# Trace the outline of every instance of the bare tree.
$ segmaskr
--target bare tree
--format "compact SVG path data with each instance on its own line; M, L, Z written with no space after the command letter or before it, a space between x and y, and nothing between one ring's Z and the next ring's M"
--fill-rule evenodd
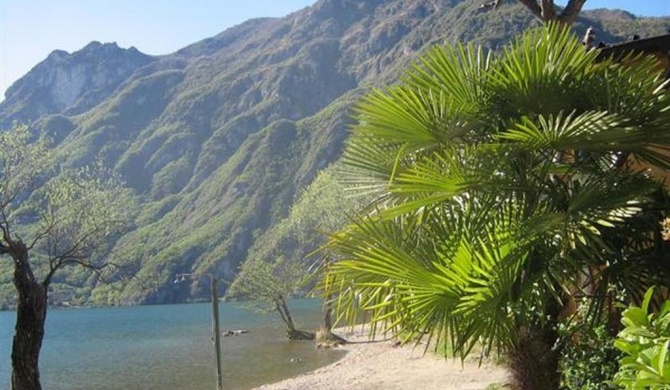
M90 168L67 172L57 172L54 168L54 161L45 140L35 140L25 126L18 126L11 130L0 133L0 255L10 258L13 263L13 282L18 294L17 315L12 351L12 366L11 383L14 390L41 390L39 370L39 356L42 344L47 310L47 297L49 287L57 271L71 265L84 266L100 274L107 264L93 260L96 249L113 235L125 227L133 209L130 193L122 187L119 179L112 176L105 178L99 176L98 170Z
M552 21L557 21L564 24L571 25L576 19L587 0L569 0L566 6L557 14L554 0L516 0L530 10L532 14L544 23ZM502 0L494 0L482 5L481 8L488 9L495 9Z

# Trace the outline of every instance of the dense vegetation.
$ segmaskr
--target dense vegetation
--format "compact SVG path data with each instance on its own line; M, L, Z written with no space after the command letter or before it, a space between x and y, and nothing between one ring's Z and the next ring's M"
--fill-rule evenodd
M164 57L144 56L135 49L123 50L114 45L93 43L77 53L55 52L8 91L6 99L0 106L0 122L6 128L11 120L24 121L56 142L55 157L65 167L76 168L98 160L119 173L134 192L140 211L130 232L113 240L104 256L120 266L104 285L82 270L56 275L52 284L54 301L76 304L115 304L172 302L205 297L207 285L171 284L174 274L184 272L211 272L232 281L246 259L270 257L281 249L287 261L298 261L316 242L303 243L286 237L289 226L297 226L298 213L288 214L299 195L317 176L319 171L339 158L347 132L351 105L370 88L396 82L399 70L436 43L472 42L494 50L535 22L524 8L507 1L494 12L479 12L480 1L376 0L363 1L326 0L281 19L254 19ZM591 24L599 30L599 39L609 42L621 41L635 33L643 36L662 33L668 20L637 18L622 12L596 11L584 13L574 26L579 35ZM15 300L6 265L0 265L0 304L9 304ZM317 215L327 212L328 204L309 210ZM298 234L312 237L313 225Z
M621 367L615 378L615 383L628 390L647 388L652 389L665 389L670 388L670 358L668 354L670 350L670 301L665 301L656 313L650 313L653 290L649 290L646 295L641 307L633 306L624 311L622 321L625 327L614 344L625 354L620 361Z
M357 107L357 121L344 153L345 176L350 186L363 193L375 192L375 209L332 236L328 245L333 261L323 282L325 290L338 295L338 313L356 322L361 308L368 312L373 322L407 339L432 339L437 347L447 339L455 355L465 358L478 343L486 354L496 352L504 355L513 389L560 389L565 383L561 368L563 358L583 329L595 332L602 325L611 338L618 330L620 303L639 303L650 285L670 286L670 269L666 260L670 244L664 238L663 225L670 207L667 189L647 168L670 169L670 133L670 98L664 87L664 77L654 56L621 62L597 61L598 50L588 50L562 25L551 25L527 31L498 54L485 52L472 46L438 47L423 55L416 64L408 68L402 84L369 93ZM630 348L625 352L643 354L647 347L668 351L663 339ZM654 369L663 369L663 364L651 360ZM630 322L634 309L623 320ZM572 363L585 361L577 356Z

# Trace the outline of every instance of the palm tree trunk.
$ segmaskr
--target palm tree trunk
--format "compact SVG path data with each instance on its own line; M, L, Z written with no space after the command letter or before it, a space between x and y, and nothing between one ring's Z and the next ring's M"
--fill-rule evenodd
M511 388L515 390L535 390L539 389L552 390L558 390L560 383L559 360L558 354L552 348L556 340L552 335L545 330L537 330L521 329L516 345L507 353L507 357L511 378Z
M511 375L511 388L515 390L534 390L538 389L551 390L560 390L561 374L559 370L560 352L556 347L559 337L557 329L560 316L565 304L552 299L547 304L546 310L547 320L543 325L539 325L519 328L517 340L514 347L508 353L508 362Z
M47 287L36 281L28 262L28 251L22 243L12 252L15 263L14 280L19 296L17 311L17 318L11 356L12 360L11 385L13 390L41 390L39 370L39 356L43 339L47 305Z

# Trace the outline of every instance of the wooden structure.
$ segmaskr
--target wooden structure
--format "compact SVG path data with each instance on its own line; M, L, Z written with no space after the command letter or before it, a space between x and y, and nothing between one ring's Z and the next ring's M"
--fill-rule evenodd
M670 33L662 35L646 38L635 37L629 41L617 44L607 46L601 43L598 47L600 52L597 60L604 60L608 58L612 58L616 61L622 61L628 55L644 54L653 55L658 59L660 68L665 74L666 81L670 79ZM639 169L647 170L650 175L664 182L667 187L670 187L670 172L657 167L651 166L629 159L628 164ZM670 80L666 85L666 89L670 90ZM670 131L670 124L668 124L668 131ZM634 66L634 61L629 65Z
M658 58L660 64L665 70L666 78L670 78L670 32L667 34L646 38L633 37L633 40L608 46L603 45L599 46L599 59L612 58L616 61L622 60L627 54L650 54Z

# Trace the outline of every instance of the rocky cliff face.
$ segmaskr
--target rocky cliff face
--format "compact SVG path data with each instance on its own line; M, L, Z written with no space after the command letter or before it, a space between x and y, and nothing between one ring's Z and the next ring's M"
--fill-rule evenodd
M71 54L61 50L54 51L42 62L37 65L25 76L13 84L5 93L5 99L0 105L3 127L15 120L29 122L47 115L54 114L77 115L90 109L111 95L117 87L139 68L153 61L153 57L141 53L135 48L121 49L114 43L106 43L92 42L81 50Z
M506 2L494 13L478 13L479 0L321 0L311 7L279 19L254 19L166 56L152 57L111 44L92 43L76 53L55 52L9 89L0 109L0 124L6 127L12 120L32 121L35 128L55 139L64 166L80 166L99 160L122 175L136 192L141 208L133 230L118 239L104 255L135 277L130 283L119 282L92 287L89 277L81 272L59 276L55 286L85 301L91 299L98 303L172 302L202 296L201 285L172 285L175 272L212 272L227 279L233 278L252 244L287 213L298 192L311 182L318 171L338 158L350 124L351 107L361 93L374 86L397 81L400 70L419 53L434 44L473 41L495 49L512 35L534 22L522 7ZM662 33L667 19L634 19L624 22L628 29L613 31L618 40L635 32L643 34ZM589 19L589 13L575 26L580 35L588 24L614 25L612 20Z

